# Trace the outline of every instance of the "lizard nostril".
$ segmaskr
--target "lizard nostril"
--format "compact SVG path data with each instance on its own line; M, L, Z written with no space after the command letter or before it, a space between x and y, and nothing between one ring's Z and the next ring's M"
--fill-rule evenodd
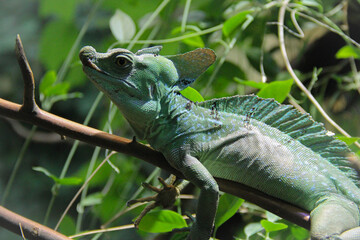
M79 57L81 61L84 65L88 65L89 61L93 59L94 58L96 54L96 50L93 47L89 46L85 46L80 50Z

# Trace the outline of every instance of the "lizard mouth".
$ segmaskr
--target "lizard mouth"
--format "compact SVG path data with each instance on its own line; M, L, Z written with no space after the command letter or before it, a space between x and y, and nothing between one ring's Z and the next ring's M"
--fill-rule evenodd
M97 66L97 65L93 63L90 59L86 58L87 59L82 60L84 59L81 59L83 65L93 69L101 73L106 74L106 72L105 72L98 67Z

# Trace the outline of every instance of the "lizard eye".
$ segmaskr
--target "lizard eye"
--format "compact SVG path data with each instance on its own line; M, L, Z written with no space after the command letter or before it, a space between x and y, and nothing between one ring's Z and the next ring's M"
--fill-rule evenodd
M115 63L120 67L124 68L128 67L131 63L128 59L122 56L118 56L116 59Z

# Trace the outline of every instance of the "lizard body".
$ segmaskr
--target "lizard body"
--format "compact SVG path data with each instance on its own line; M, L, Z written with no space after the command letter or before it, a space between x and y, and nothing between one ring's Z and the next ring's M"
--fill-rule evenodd
M315 122L306 114L302 114L289 106L279 104L273 100L259 98L253 95L215 99L195 104L182 96L179 91L187 87L215 61L215 55L211 49L198 49L184 54L165 57L158 55L160 47L143 49L134 54L124 49L114 49L106 53L98 53L91 47L84 47L80 53L80 58L83 63L85 73L119 108L139 138L147 140L153 148L163 153L169 163L184 174L187 179L201 189L197 213L197 219L190 231L189 239L196 240L209 239L217 207L219 189L213 176L242 183L275 197L286 201L311 212L311 235L313 239L360 239L359 214L360 197L359 180L354 169L347 162L347 156L351 153L345 144L328 135L322 124Z

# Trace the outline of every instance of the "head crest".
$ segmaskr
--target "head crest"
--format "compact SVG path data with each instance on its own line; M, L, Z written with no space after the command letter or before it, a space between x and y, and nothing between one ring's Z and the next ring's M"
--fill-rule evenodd
M138 50L135 54L136 55L149 54L153 54L158 55L162 48L162 46L155 46L151 47Z
M176 68L178 73L179 77L178 81L176 85L181 89L185 88L197 79L202 73L206 71L208 67L212 65L216 59L216 56L213 50L206 48L202 48L200 49L196 49L192 51L182 54L171 56L167 56L168 59L172 61Z

